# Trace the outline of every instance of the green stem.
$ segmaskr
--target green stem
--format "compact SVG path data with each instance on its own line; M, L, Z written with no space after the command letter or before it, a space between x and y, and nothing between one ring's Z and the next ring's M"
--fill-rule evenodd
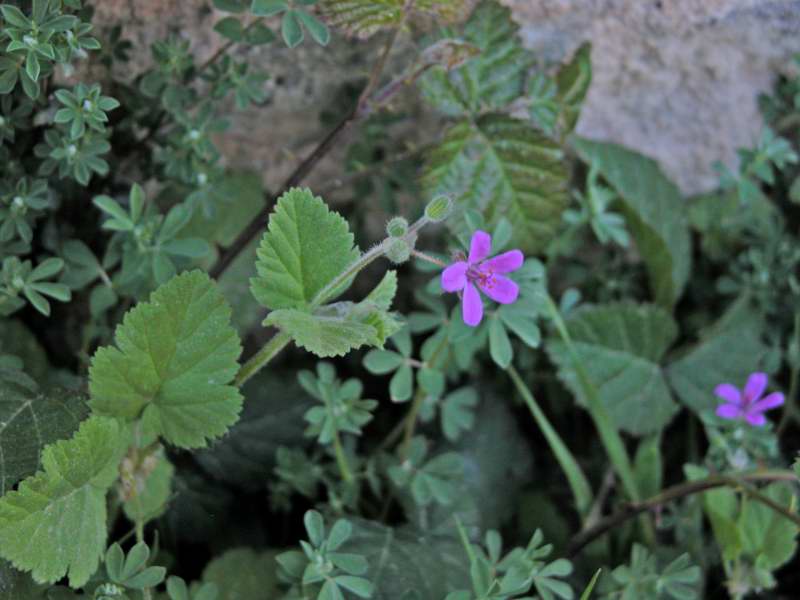
M240 387L261 369L265 366L291 341L291 337L286 333L282 332L278 332L253 356L241 367L234 380L234 385Z
M610 417L601 402L596 389L585 370L573 344L565 323L558 308L552 299L547 297L547 306L551 317L558 332L568 351L582 389L586 398L588 411L594 422L606 451L621 481L626 492L632 501L639 501L640 495L635 480L630 460L621 437L611 421Z
M336 429L333 436L333 443L336 460L340 473L344 481L351 484L354 478L342 446L338 428Z
M527 405L534 419L549 445L569 483L579 514L585 518L592 503L592 490L586 477L576 460L549 421L537 403L532 393L512 364L506 369L509 376Z
M641 498L628 454L623 441L601 401L594 385L586 372L574 346L565 323L555 302L548 295L546 304L551 318L568 351L586 400L588 411L600 436L601 441L612 464L619 477L625 492L632 501L638 502ZM655 541L655 532L649 518L645 515L640 521L645 541L652 545Z
M366 267L384 254L388 245L388 238L377 245L373 247L348 266L320 290L311 302L310 306L312 310L318 308L326 302L334 297L343 285Z

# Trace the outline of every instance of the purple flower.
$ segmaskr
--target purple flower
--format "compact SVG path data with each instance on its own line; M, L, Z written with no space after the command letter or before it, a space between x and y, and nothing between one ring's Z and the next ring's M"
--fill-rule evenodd
M498 274L511 272L522 267L524 259L521 250L512 250L486 260L491 250L491 235L478 229L472 236L469 255L466 261L461 260L445 268L441 277L441 287L448 292L462 292L462 316L465 323L470 326L476 326L481 322L483 314L483 303L477 288L493 300L502 304L512 304L518 297L519 287L513 280Z
M768 378L765 373L757 372L750 375L742 392L730 383L719 384L714 390L714 394L726 402L717 407L716 414L722 418L744 420L754 426L762 426L767 422L763 413L768 410L780 406L784 403L784 397L782 393L773 393L761 398L767 386Z

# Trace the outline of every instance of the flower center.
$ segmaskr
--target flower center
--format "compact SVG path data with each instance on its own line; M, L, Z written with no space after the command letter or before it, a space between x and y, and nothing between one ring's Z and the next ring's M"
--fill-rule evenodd
M466 275L468 280L480 286L489 288L493 287L495 282L494 278L494 274L491 270L480 265L470 265L467 270Z

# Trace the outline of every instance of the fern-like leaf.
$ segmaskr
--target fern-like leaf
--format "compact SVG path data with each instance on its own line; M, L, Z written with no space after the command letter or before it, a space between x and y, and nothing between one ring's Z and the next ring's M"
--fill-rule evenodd
M528 252L540 252L553 237L568 199L566 190L567 174L562 151L559 146L525 122L500 114L483 115L474 122L464 120L451 127L440 144L429 153L422 182L429 196L446 192L456 199L460 209L476 209L483 213L490 228L503 216L514 224L514 245ZM451 219L456 228L464 227L463 219Z

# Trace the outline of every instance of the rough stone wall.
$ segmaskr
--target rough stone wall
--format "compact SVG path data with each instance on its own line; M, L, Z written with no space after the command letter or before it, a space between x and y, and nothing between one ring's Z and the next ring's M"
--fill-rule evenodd
M264 181L270 189L278 186L328 131L317 118L321 110L329 106L343 82L365 77L378 49L374 42L352 44L335 35L326 49L308 41L291 51L280 43L254 47L236 46L236 56L246 58L252 67L267 72L270 77L265 86L271 96L266 105L242 110L231 109L229 129L216 140L225 161L233 167L252 169L263 174ZM191 41L191 48L198 65L211 56L227 41L213 30L214 24L228 14L212 9L211 0L103 0L93 2L95 13L93 21L100 30L115 24L123 24L123 36L134 44L130 62L116 65L114 76L128 81L152 66L150 47L153 42L174 34ZM308 182L322 182L339 173L335 151L332 158L321 163ZM279 18L268 23L279 36Z
M571 53L581 42L591 40L594 78L576 131L583 136L620 143L656 158L686 194L713 188L718 180L711 166L716 160L735 167L738 147L752 145L763 125L757 106L757 94L771 91L777 73L788 66L791 56L800 50L800 0L500 0L512 9L526 46L538 52L543 58L558 60Z
M718 160L735 167L737 147L752 145L763 125L757 107L757 94L771 90L776 74L787 66L792 54L800 51L800 0L500 0L512 9L526 45L546 60L561 60L586 40L592 41L594 78L577 131L587 137L618 142L656 158L686 194L713 188L718 180L711 165ZM276 186L325 133L316 116L343 81L365 76L377 50L376 42L348 42L335 35L331 46L323 49L310 42L290 51L278 45L249 49L251 61L272 75L270 105L238 113L220 144L230 164L263 171L267 184ZM210 9L210 1L160 0L105 0L96 3L96 24L123 23L125 36L135 43L134 61L121 76L128 77L142 71L150 63L149 44L172 31L189 38L200 62L209 56L224 42L211 28L222 15ZM324 181L338 172L336 161L325 161L310 182Z

